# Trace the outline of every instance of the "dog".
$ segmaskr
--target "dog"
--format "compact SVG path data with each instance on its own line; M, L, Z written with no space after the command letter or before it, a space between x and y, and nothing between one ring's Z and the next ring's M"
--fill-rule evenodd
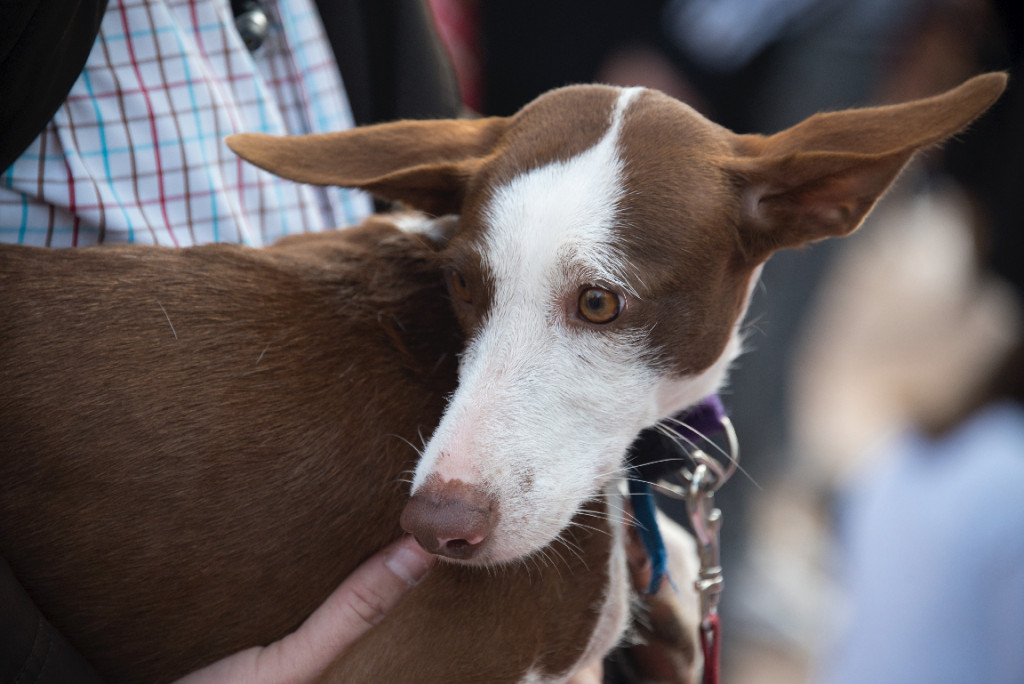
M617 643L628 624L630 584L617 496L625 453L638 433L718 390L742 347L741 323L761 266L774 251L852 233L914 154L959 132L993 103L1005 87L1006 75L988 73L940 96L901 105L821 114L773 136L736 135L661 93L637 88L574 86L546 93L511 118L387 123L334 134L279 138L243 133L226 141L243 159L296 182L361 188L425 214L417 219L375 218L359 229L291 239L263 251L218 245L186 249L123 247L59 252L13 247L0 248L0 551L43 611L112 681L165 681L241 648L274 640L297 626L360 560L404 531L447 561L381 622L336 659L324 681L561 681ZM680 640L692 652L693 614Z
M0 246L2 382L0 386L0 550L35 603L108 681L155 682L172 680L228 654L290 633L368 555L402 533L398 520L409 496L405 480L417 457L410 445L438 423L447 396L455 389L456 357L463 345L430 240L450 230L454 221L374 216L357 229L287 238L264 251L219 244L181 250L126 246L55 250ZM628 590L616 513L599 500L588 503L548 557L489 573L466 567L439 567L377 628L402 645L402 657L369 641L356 644L329 681L520 681L528 671L547 677L567 673L613 645L625 616ZM694 664L692 622L671 629L691 668Z
M267 170L302 182L362 188L431 213L459 213L461 226L445 248L450 296L469 343L459 367L459 387L417 465L411 496L401 520L427 550L475 563L503 562L549 545L583 502L620 468L622 456L639 431L717 391L741 348L740 325L759 266L773 251L852 232L916 150L949 137L990 104L1003 85L1002 75L983 77L944 97L899 107L821 115L769 138L731 135L670 98L652 91L588 86L568 88L543 96L511 119L491 118L470 122L407 122L336 134L282 139L242 135L227 141L238 154ZM405 152L381 157L373 150L393 145Z

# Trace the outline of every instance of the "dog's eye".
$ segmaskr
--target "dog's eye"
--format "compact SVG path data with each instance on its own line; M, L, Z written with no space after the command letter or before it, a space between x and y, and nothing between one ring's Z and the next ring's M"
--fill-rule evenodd
M449 274L449 280L453 291L459 299L465 302L471 302L472 298L472 294L468 284L460 272L456 270L451 270Z
M621 312L622 304L620 297L610 291L595 287L591 287L584 290L580 295L578 303L579 312L581 316L592 323L601 324L608 323L616 319Z

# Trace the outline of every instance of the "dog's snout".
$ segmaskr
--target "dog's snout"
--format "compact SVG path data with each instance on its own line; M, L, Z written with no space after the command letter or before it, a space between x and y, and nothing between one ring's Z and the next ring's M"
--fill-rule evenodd
M458 559L471 559L485 543L493 528L496 518L496 511L492 497L477 487L460 481L429 481L411 497L401 516L401 526L413 535L424 549L432 553Z

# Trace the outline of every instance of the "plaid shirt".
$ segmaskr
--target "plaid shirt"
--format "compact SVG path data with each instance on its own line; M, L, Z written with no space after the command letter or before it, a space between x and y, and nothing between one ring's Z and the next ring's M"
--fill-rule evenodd
M368 197L358 191L304 186L277 178L238 159L223 143L223 138L238 131L289 134L343 130L353 126L349 104L315 7L307 0L263 1L273 27L264 45L251 55L235 29L229 0L111 0L86 66L57 113L31 145L0 178L0 241L49 246L74 246L113 241L183 246L211 242L234 242L260 247L283 235L354 224L373 209Z

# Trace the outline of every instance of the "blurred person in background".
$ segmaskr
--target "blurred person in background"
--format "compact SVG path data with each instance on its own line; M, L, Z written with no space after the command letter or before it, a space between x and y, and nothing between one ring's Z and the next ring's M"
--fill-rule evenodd
M880 217L870 241L854 248L810 332L808 364L798 381L804 394L798 408L808 467L829 469L836 502L838 548L833 560L844 608L836 617L838 627L820 660L816 680L831 684L862 682L911 684L967 682L1005 683L1024 682L1024 533L1024 252L1024 90L1018 80L1023 69L1021 24L1009 2L993 3L993 34L937 14L896 77L925 89L961 72L1011 67L1010 87L999 103L966 134L967 140L935 158L928 182ZM872 289L866 278L893 273L886 287ZM853 397L844 404L828 397L829 392ZM849 301L843 322L833 310ZM853 298L881 295L858 307ZM882 225L899 216L903 225Z

